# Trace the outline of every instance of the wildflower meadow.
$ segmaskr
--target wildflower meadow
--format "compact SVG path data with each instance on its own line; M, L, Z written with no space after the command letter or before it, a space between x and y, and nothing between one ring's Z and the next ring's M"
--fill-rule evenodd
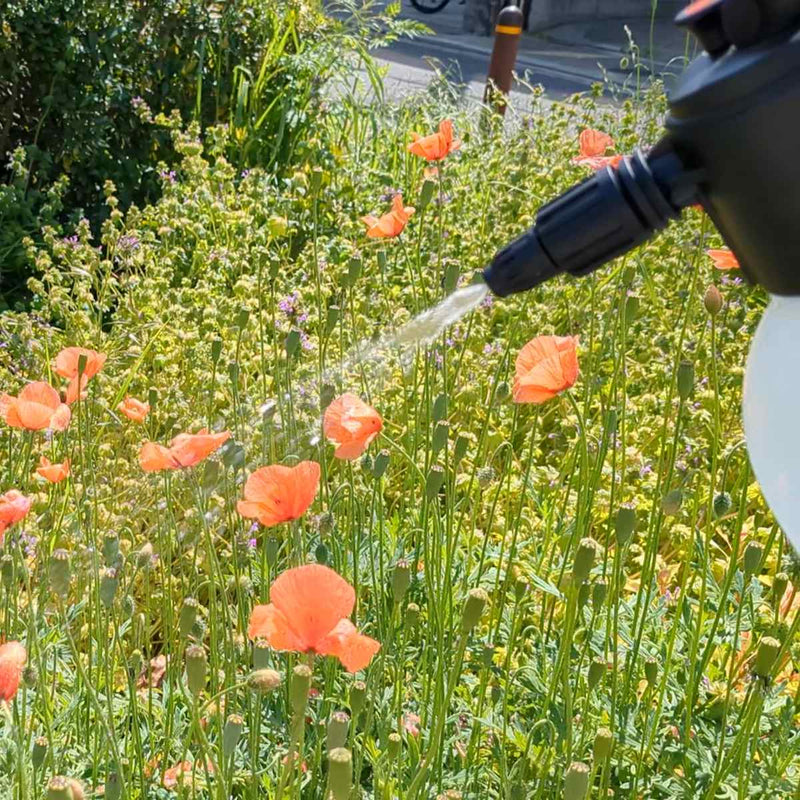
M461 100L441 80L414 96L388 100L370 50L391 35L415 34L388 13L346 5L354 16L330 17L314 1L232 3L256 10L276 26L254 47L247 88L221 97L225 66L209 43L209 70L185 56L198 75L196 106L150 107L156 89L145 84L133 103L135 119L159 147L135 150L136 170L156 186L147 196L103 176L72 201L68 167L59 183L34 168L30 149L17 151L3 198L20 198L24 182L50 208L19 235L14 288L0 317L0 797L12 800L296 798L402 800L474 798L800 798L799 562L767 508L749 466L740 421L743 362L767 295L746 285L704 211L694 207L655 241L586 278L563 278L511 299L477 296L475 309L432 334L413 318L480 279L492 254L531 224L538 207L583 177L656 140L666 101L659 81L608 101L601 88L554 104L532 85L526 106L508 108L505 121ZM283 123L274 122L264 101L283 104Z

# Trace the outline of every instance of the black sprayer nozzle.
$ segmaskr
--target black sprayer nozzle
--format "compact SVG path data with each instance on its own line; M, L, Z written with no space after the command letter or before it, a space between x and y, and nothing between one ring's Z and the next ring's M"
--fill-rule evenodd
M498 253L483 274L491 290L500 297L529 289L564 271L576 275L586 274L639 245L678 216L679 210L694 201L693 183L687 183L688 174L666 140L662 140L646 157L639 150L622 160L617 168L606 167L538 211L535 226Z

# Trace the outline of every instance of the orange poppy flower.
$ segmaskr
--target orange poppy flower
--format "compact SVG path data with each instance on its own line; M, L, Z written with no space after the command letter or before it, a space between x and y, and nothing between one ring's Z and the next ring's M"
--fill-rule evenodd
M304 460L294 467L273 465L260 468L249 476L244 487L244 500L238 502L237 509L244 518L255 518L266 528L301 517L312 503L317 493L320 479L320 467L318 463Z
M365 668L380 648L380 643L359 633L349 618L355 604L355 593L351 585L331 569L323 565L313 564L287 570L276 579L270 589L270 604L256 606L251 615L248 632L250 639L262 638L276 650L336 656L348 671L355 672Z
M224 444L230 438L230 431L225 431L215 434L210 433L204 428L196 434L181 433L173 439L169 448L153 442L146 442L142 447L139 454L140 465L144 471L152 472L166 470L172 470L194 466L202 461Z
M124 400L118 405L117 410L134 422L143 422L149 412L150 405L130 396L126 396Z
M516 361L516 373L512 392L514 401L518 403L543 403L574 385L579 372L577 354L578 337L539 336L528 342L519 352Z
M207 770L209 775L214 775L214 766L210 759L206 761L205 769L201 762L196 764L187 760L183 761L164 771L162 778L162 783L163 787L169 790L174 790L179 786L192 787L193 774L196 773L200 777L205 776Z
M63 431L68 427L71 416L70 408L61 402L58 392L45 382L38 381L27 384L16 398L7 394L0 395L0 416L9 426L31 430L49 429Z
M606 133L593 129L584 129L579 136L579 143L580 155L572 159L574 163L589 166L595 170L599 170L606 166L616 167L622 159L623 155L615 155L609 156L605 155L608 149L613 149L615 145L613 138Z
M20 492L16 490L10 490L0 496L0 543L2 543L4 533L7 528L23 519L28 513L32 504L32 499L25 496Z
M408 145L408 151L429 161L438 161L443 159L451 152L460 148L460 141L454 140L452 120L446 119L441 121L438 132L423 137L416 133L411 134L414 141Z
M66 391L66 402L71 405L80 397L85 397L84 392L89 380L97 374L104 366L107 356L94 350L78 347L69 347L60 351L56 357L55 364L55 372L63 377L71 380ZM83 371L79 373L79 364L81 356L86 356L86 362Z
M354 459L359 457L382 430L382 420L377 411L353 394L346 393L333 400L325 411L323 419L323 432L327 439L336 445L335 457L341 459Z
M392 210L379 218L369 215L362 217L362 221L367 225L367 238L392 238L398 236L404 229L410 218L415 211L414 207L403 205L402 194L397 193L392 200Z
M715 268L724 271L741 268L738 260L731 250L726 247L721 249L710 249L706 251L708 256L712 259Z
M8 702L13 699L18 689L27 658L26 649L17 641L10 641L0 646L0 701Z
M41 456L39 466L36 470L37 474L51 483L58 483L67 478L70 474L70 460L66 459L61 463L52 464L45 456Z

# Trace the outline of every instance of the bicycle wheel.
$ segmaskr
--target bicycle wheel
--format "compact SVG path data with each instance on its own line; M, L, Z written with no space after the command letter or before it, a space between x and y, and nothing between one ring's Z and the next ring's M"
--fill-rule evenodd
M449 0L410 0L412 6L422 13L429 14L439 12L447 6Z

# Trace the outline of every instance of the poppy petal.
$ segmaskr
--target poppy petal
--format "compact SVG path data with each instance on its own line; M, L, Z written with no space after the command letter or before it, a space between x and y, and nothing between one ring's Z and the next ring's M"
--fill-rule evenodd
M329 655L337 657L349 672L354 673L365 668L380 649L380 643L369 637L359 633L355 626L350 620L345 618L341 620L336 626L317 646L317 652L322 655Z
M260 468L251 474L246 482L244 492L246 502L260 505L258 518L262 525L269 526L296 519L303 515L315 498L318 489L320 474L320 466L316 462L304 461L293 467L274 465ZM245 508L247 515L256 509L248 504Z
M153 442L146 442L142 447L139 454L139 462L142 469L147 472L154 472L169 469L177 469L180 465L167 447Z
M55 431L63 431L67 429L70 423L71 417L71 411L68 405L61 403L51 418L49 427Z
M291 627L285 614L277 608L273 603L263 605L256 605L251 614L248 630L248 635L251 640L264 639L273 649L300 652L304 652L313 646L313 642L307 642L297 635Z
M13 698L18 690L22 674L27 658L26 649L16 640L0 645L0 700L7 702Z

